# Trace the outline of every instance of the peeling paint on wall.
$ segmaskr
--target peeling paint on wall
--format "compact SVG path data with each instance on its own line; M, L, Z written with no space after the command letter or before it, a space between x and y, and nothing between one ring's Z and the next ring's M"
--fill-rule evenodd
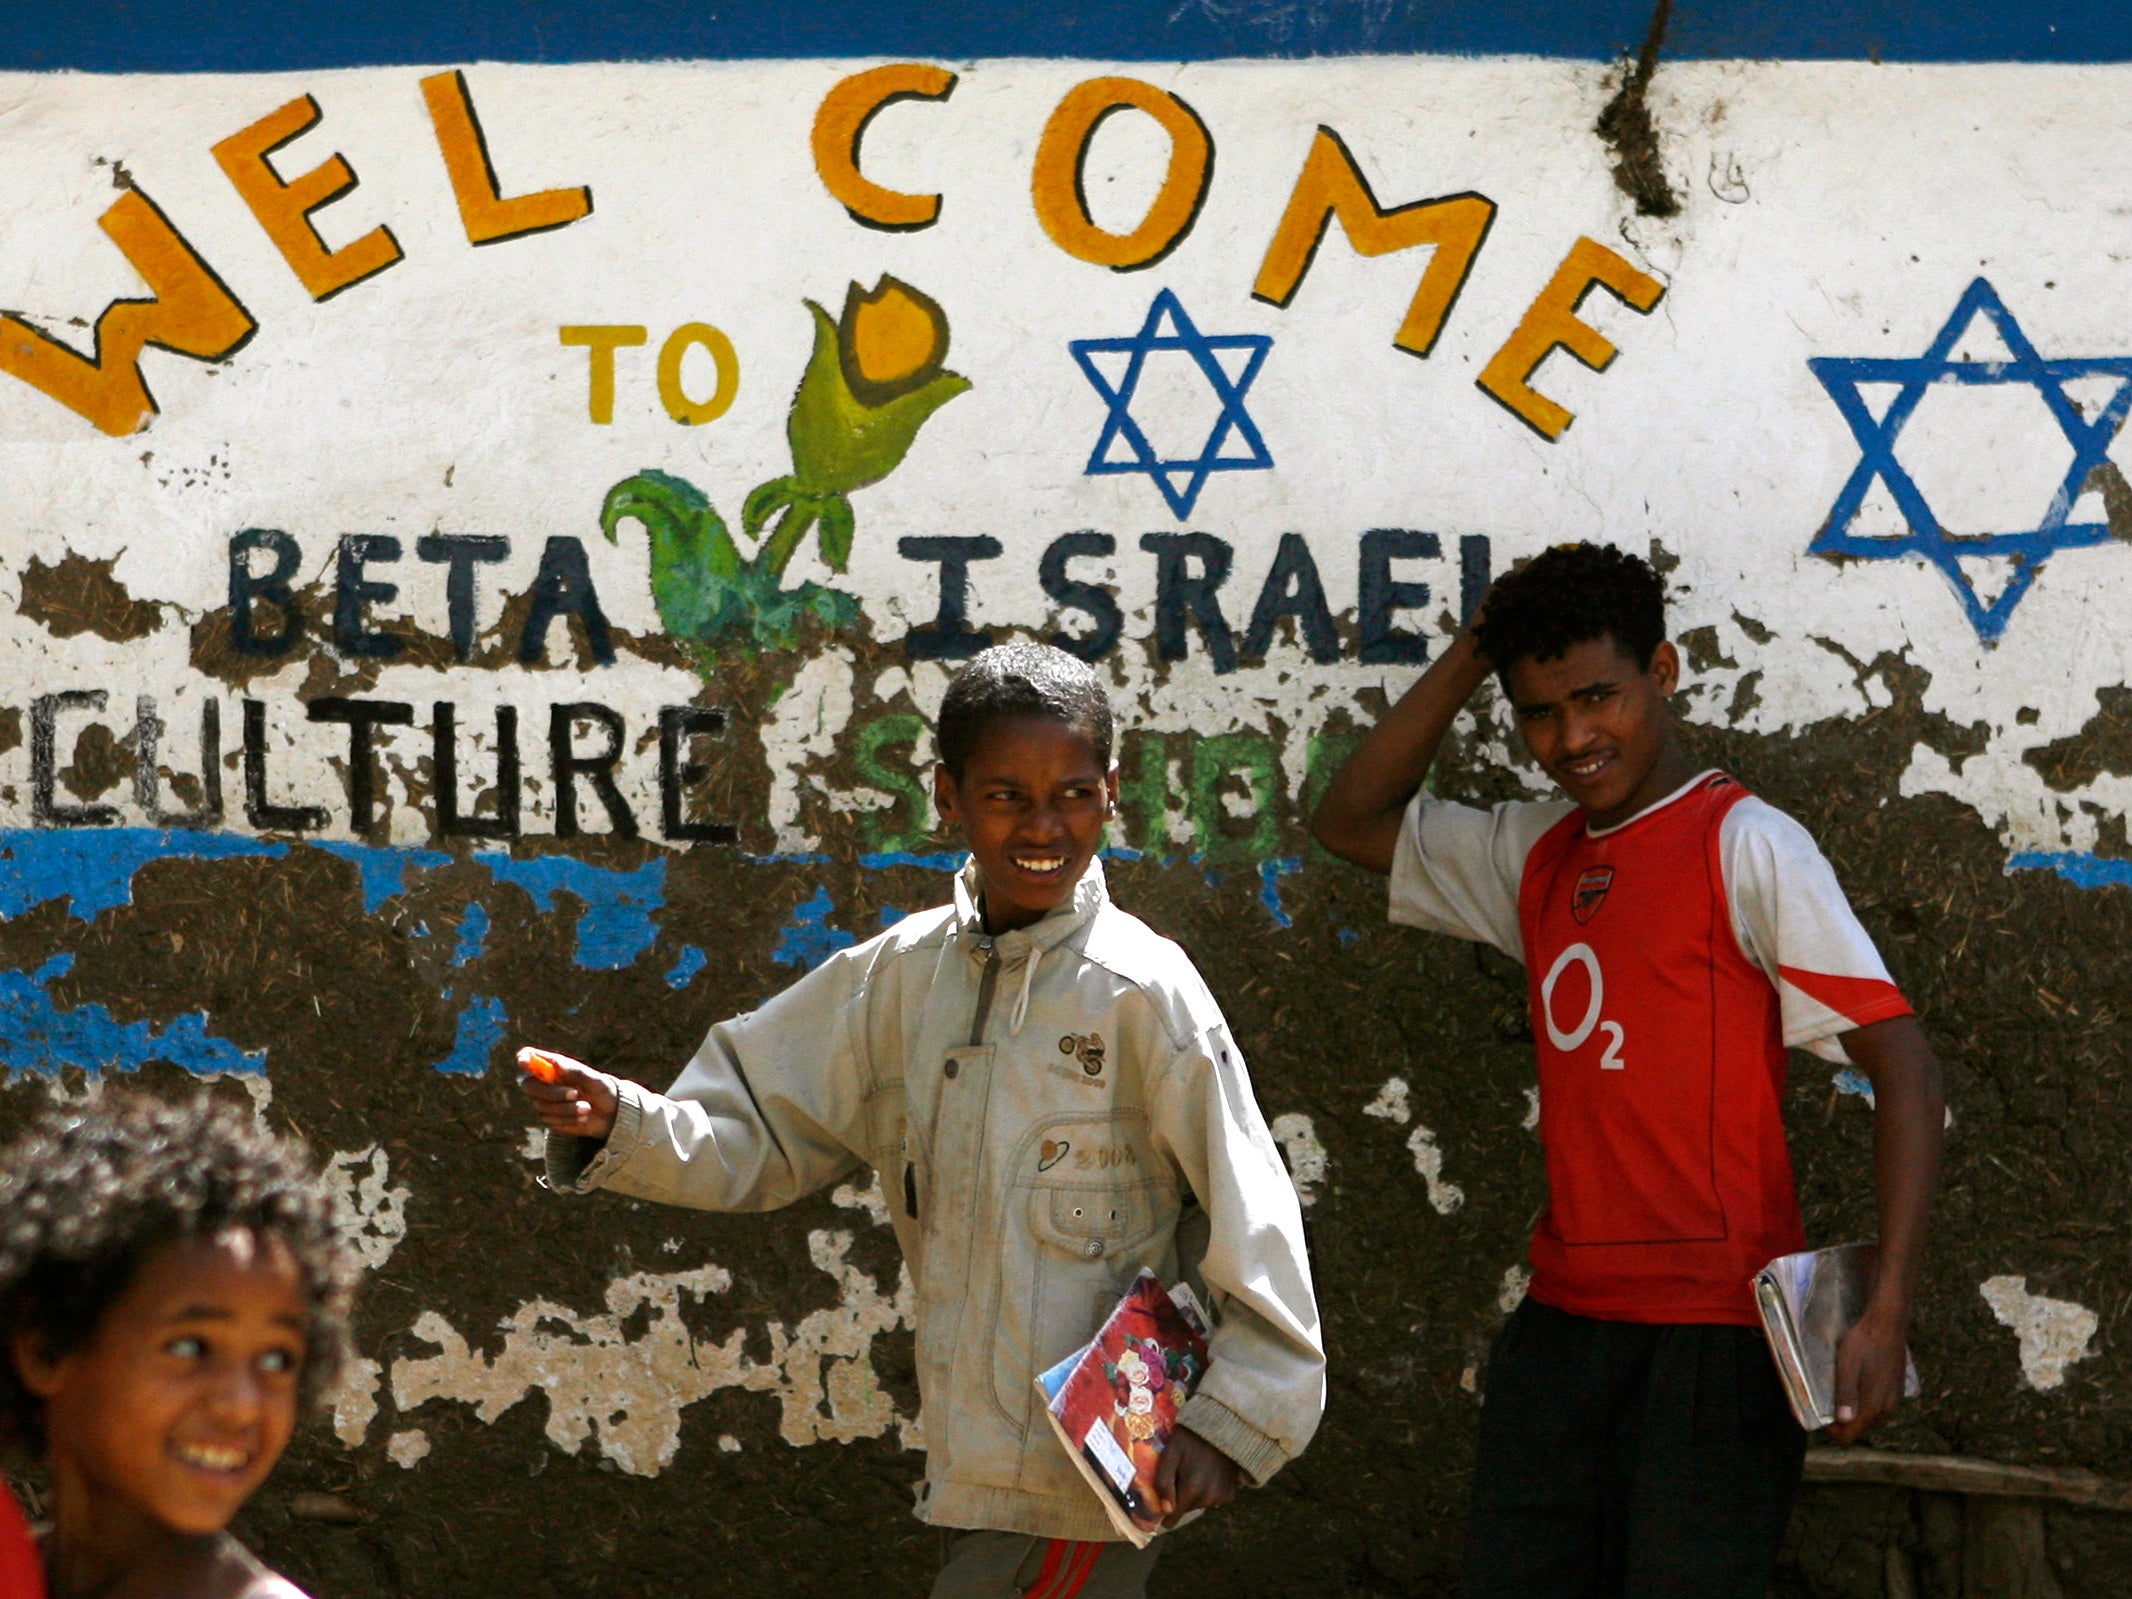
M2026 1276L1999 1276L1984 1281L1979 1290L1999 1323L2017 1333L2021 1370L2026 1385L2042 1393L2061 1388L2068 1366L2089 1358L2100 1320L2095 1313L2076 1303L2028 1293Z
M868 1183L862 1188L852 1183L840 1184L831 1194L832 1203L840 1207L865 1211L874 1226L887 1226L890 1222L889 1210L878 1173L870 1173Z
M1441 1215L1450 1215L1462 1208L1465 1202L1464 1192L1458 1185L1442 1180L1444 1157L1434 1132L1426 1126L1416 1125L1407 1140L1407 1147L1413 1159L1414 1168L1424 1179L1429 1204Z
M1496 1309L1506 1316L1515 1311L1526 1295L1532 1275L1530 1269L1522 1264L1514 1264L1505 1270L1495 1301Z
M1317 1201L1319 1187L1325 1182L1329 1165L1329 1156L1316 1134L1311 1117L1300 1113L1291 1112L1275 1117L1270 1125L1270 1130L1286 1161L1299 1202L1306 1210Z
M1397 1125L1405 1125L1411 1118L1409 1099L1409 1086L1403 1078L1395 1076L1386 1080L1375 1097L1364 1108L1364 1114L1393 1122Z
M431 1446L427 1433L421 1429L395 1431L387 1441L386 1456L393 1464L404 1469L412 1469L429 1455Z
M412 1195L408 1187L390 1184L390 1159L383 1148L374 1144L360 1150L335 1152L326 1161L322 1175L342 1208L344 1236L364 1272L374 1272L383 1268L407 1232L406 1203Z
M359 1354L352 1354L347 1358L331 1391L325 1395L325 1402L331 1414L334 1433L345 1448L355 1449L363 1444L380 1408L377 1397L383 1376L383 1367L379 1362Z
M679 1443L681 1410L726 1387L773 1395L780 1407L780 1434L789 1445L877 1436L909 1424L874 1378L870 1349L876 1335L910 1324L912 1288L905 1272L891 1297L882 1296L874 1279L848 1263L852 1233L817 1229L808 1235L809 1258L840 1288L837 1306L809 1314L793 1327L772 1319L758 1330L770 1347L769 1359L757 1362L745 1353L749 1329L736 1329L717 1345L697 1340L688 1328L683 1304L729 1292L732 1275L714 1264L672 1274L634 1273L609 1284L604 1312L581 1313L544 1299L527 1302L499 1325L505 1336L496 1350L476 1349L442 1314L426 1310L412 1325L413 1338L438 1347L437 1355L396 1359L390 1377L394 1405L404 1417L437 1400L468 1404L489 1424L519 1403L539 1394L549 1407L544 1433L558 1449L574 1455L590 1438L602 1456L632 1475L654 1475L672 1464Z

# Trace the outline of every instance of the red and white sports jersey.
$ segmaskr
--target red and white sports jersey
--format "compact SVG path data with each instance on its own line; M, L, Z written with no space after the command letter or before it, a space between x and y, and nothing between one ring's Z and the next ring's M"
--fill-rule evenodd
M1843 1061L1838 1034L1910 1011L1806 830L1720 773L1706 772L1628 821L1595 831L1568 802L1504 804L1489 812L1419 797L1407 815L1391 872L1390 919L1491 944L1527 965L1551 1197L1532 1237L1533 1297L1558 1309L1611 1320L1756 1325L1750 1279L1769 1259L1804 1247L1780 1113L1787 1045Z

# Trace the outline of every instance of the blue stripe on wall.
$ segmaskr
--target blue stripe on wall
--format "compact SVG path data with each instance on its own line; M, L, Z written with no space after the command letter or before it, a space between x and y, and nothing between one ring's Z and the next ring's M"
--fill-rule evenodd
M0 39L0 69L118 72L272 70L493 60L553 62L656 59L895 56L951 61L1016 55L1161 60L1421 52L1612 58L1641 41L1651 10L1646 0L1095 0L639 0L315 0L13 0ZM2132 61L2132 5L2125 0L1958 0L1940 5L1918 0L1678 0L1666 49L1669 56L1960 61Z

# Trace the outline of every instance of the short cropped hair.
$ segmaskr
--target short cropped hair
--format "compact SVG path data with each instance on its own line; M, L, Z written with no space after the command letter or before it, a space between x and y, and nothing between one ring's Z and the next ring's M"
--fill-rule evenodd
M45 1449L43 1402L22 1384L9 1351L24 1334L54 1360L85 1346L153 1250L168 1243L212 1238L234 1228L281 1240L294 1256L303 1278L308 1322L300 1392L312 1402L336 1376L347 1351L348 1315L358 1265L339 1228L339 1206L312 1174L303 1145L267 1133L249 1113L203 1099L182 1106L144 1098L48 1112L0 1155L0 1443L36 1456Z
M1490 590L1476 633L1479 647L1507 689L1509 671L1519 660L1556 660L1576 645L1608 635L1642 668L1648 669L1658 644L1665 639L1665 594L1663 580L1646 560L1611 546L1581 542L1555 546L1497 581Z
M1041 716L1063 722L1087 734L1107 769L1114 741L1114 717L1107 695L1092 668L1077 657L1051 645L1015 642L987 648L972 658L952 678L941 707L936 737L940 760L959 782L988 724L996 720Z

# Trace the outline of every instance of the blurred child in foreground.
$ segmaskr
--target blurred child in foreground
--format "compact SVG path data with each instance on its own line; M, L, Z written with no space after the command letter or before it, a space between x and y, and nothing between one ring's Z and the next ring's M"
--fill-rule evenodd
M304 1599L300 1590L264 1565L225 1529L283 1454L305 1400L333 1376L343 1354L354 1263L336 1227L333 1200L313 1179L300 1148L262 1132L247 1114L203 1101L183 1107L145 1100L50 1112L0 1156L0 1445L40 1463L49 1478L49 1523L37 1539L50 1599Z

